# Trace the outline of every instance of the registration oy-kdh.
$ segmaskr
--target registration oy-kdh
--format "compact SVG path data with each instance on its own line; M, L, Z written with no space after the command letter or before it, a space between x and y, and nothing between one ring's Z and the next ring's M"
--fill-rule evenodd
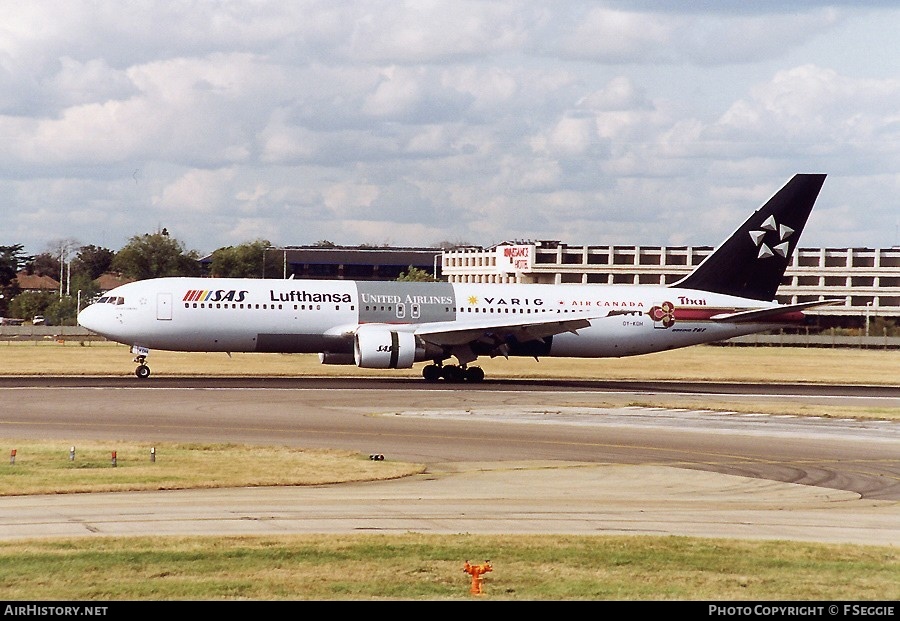
M475 565L471 564L466 559L464 566L464 571L471 575L472 579L470 591L472 594L479 595L483 593L483 588L484 574L493 570L491 562L487 560L482 564Z

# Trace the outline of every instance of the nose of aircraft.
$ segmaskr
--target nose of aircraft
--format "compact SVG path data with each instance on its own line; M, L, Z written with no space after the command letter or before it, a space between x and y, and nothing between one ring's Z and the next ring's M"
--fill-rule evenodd
M98 310L96 304L92 304L79 312L77 318L78 325L93 331L97 331L98 325Z

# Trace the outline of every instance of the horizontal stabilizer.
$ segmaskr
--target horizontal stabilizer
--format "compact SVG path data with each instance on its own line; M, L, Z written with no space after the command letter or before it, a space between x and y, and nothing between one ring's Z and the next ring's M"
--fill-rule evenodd
M783 315L804 310L810 308L827 305L831 305L845 302L842 299L807 302L787 305L782 305L759 309L754 309L729 313L724 313L710 317L711 321L722 322L732 322L736 323L757 322Z

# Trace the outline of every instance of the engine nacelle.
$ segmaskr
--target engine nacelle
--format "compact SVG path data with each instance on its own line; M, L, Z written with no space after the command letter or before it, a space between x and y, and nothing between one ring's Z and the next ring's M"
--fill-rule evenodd
M354 347L354 359L357 366L363 368L376 368L380 369L393 368L411 368L417 359L417 347L415 335L410 332L392 330L384 326L362 326L356 331ZM421 348L420 356L424 356L424 348Z
M324 365L355 365L355 355L347 353L321 352L319 356L320 363Z

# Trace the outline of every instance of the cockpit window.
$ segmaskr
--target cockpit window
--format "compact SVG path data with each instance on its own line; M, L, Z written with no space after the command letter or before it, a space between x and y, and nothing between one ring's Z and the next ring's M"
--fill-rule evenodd
M120 296L105 296L98 299L96 303L99 304L104 304L104 303L120 305L124 304L124 298Z

